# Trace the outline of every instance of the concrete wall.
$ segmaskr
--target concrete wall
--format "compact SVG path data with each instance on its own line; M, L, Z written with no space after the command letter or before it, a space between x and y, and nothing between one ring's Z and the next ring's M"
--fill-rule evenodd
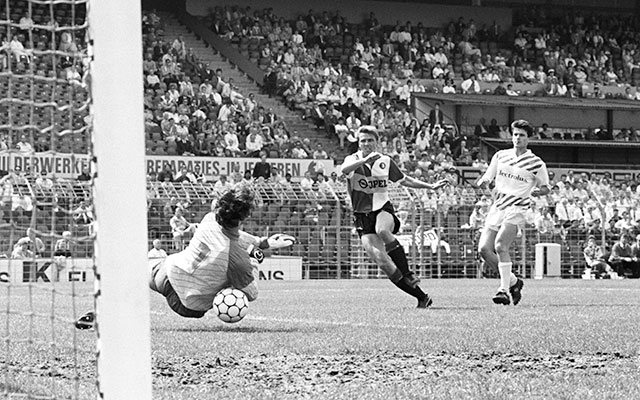
M357 23L363 21L372 10L381 24L394 25L398 20L403 24L407 21L411 21L414 26L419 22L428 27L442 27L451 20L456 20L461 16L467 20L473 18L480 27L483 22L489 25L496 21L504 29L511 27L512 15L511 9L505 8L461 6L453 6L438 4L420 4L405 2L397 2L357 0L344 1L328 0L306 0L293 3L289 0L238 0L231 2L208 0L186 0L187 12L193 15L207 15L209 10L218 5L221 6L226 5L249 6L255 10L272 7L276 15L289 19L294 19L300 14L307 14L308 10L312 8L316 12L328 11L333 12L339 10L341 15L350 23Z

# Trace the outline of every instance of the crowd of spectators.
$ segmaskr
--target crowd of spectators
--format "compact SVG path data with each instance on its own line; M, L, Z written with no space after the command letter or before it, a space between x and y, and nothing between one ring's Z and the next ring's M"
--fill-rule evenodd
M547 17L543 7L526 8L525 12L516 14L513 28L505 31L496 21L490 26L461 17L439 28L424 27L422 23L398 22L393 26L382 26L373 12L359 24L348 24L340 13L316 12L312 10L293 21L286 21L274 14L272 9L254 10L249 7L219 7L214 8L209 17L211 29L230 40L249 38L260 41L260 64L276 74L268 83L281 95L289 88L286 96L292 106L304 108L303 98L319 94L329 95L334 87L334 95L342 96L343 82L335 82L342 75L349 75L362 84L370 83L374 94L391 96L403 102L410 95L401 87L407 85L414 91L426 90L418 80L427 79L437 81L427 89L450 93L480 93L479 82L534 83L544 85L546 95L561 96L581 96L583 84L608 85L638 85L640 76L640 57L637 47L640 24L636 16L611 15L606 18L593 14L585 17L581 12L566 13L559 17ZM497 94L520 95L516 90L510 93L501 87ZM639 99L634 88L625 97ZM604 92L595 91L594 97L605 96Z
M0 72L9 70L16 74L23 74L32 71L38 76L45 77L51 77L78 83L82 80L82 72L87 67L86 48L84 42L86 9L84 5L59 4L50 9L46 4L33 4L27 7L27 2L17 2L0 10L0 19L9 21L14 25L4 24L0 27ZM50 13L54 15L53 20Z
M148 153L160 155L239 157L257 157L264 153L270 157L299 158L312 158L315 144L295 131L291 132L284 120L274 113L273 108L266 108L257 102L254 94L245 95L239 91L232 78L225 77L222 69L212 70L208 64L198 59L186 45L182 37L165 38L162 21L154 12L146 12L143 18L144 68L144 105ZM330 156L324 152L325 158Z
M207 18L211 29L237 46L252 44L254 52L259 49L259 63L266 71L264 89L270 94L281 98L290 108L315 121L348 152L356 148L355 132L360 125L374 125L385 135L389 150L409 154L415 151L414 158L419 161L426 154L427 159L446 158L450 152L456 165L471 165L477 153L478 135L458 131L458 127L430 117L419 122L408 110L413 92L440 91L447 93L481 93L481 82L496 84L491 93L512 96L524 95L514 84L536 84L543 89L544 95L606 97L600 86L625 84L624 99L640 99L640 91L629 85L636 82L633 71L640 74L636 41L638 22L635 17L610 16L604 23L594 16L585 17L579 13L568 13L559 18L545 16L542 7L516 14L514 28L506 31L495 22L490 26L459 18L440 28L430 28L409 21L391 26L382 26L373 12L359 24L347 23L339 12L306 12L290 22L275 14L272 8L255 10L250 7L216 6ZM634 128L608 133L601 127L590 132L595 139L610 135L615 140L633 140ZM587 133L580 133L571 139L587 139ZM593 90L583 92L583 84L592 84ZM500 137L503 126L492 137ZM533 19L527 12L541 16ZM554 133L550 132L548 138L555 139Z

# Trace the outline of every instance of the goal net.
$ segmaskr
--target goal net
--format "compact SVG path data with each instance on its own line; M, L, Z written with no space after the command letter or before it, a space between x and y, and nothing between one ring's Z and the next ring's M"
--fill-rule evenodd
M146 285L146 221L141 69L140 16L139 4L122 1L92 2L85 0L4 0L0 12L0 398L19 399L151 398L148 293ZM77 330L73 323L85 312L96 310L96 326L89 330Z

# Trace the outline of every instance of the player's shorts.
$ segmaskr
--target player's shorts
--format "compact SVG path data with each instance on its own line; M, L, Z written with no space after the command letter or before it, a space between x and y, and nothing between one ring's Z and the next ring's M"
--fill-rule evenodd
M394 206L389 202L386 202L382 208L377 210L366 213L354 213L354 224L357 232L360 237L366 234L376 233L375 225L376 227L377 216L381 211L385 211L392 215L394 222L394 227L392 233L396 233L399 231L401 223L395 214Z
M151 289L163 295L166 299L168 304L173 311L182 316L188 318L200 318L205 315L206 311L200 311L189 309L182 304L177 294L173 288L167 276L166 262L166 258L161 259L149 259L150 275L149 285Z
M525 214L529 207L517 206L511 206L504 209L499 209L492 205L487 215L485 221L485 228L491 230L498 231L501 225L507 223L521 227L525 222Z

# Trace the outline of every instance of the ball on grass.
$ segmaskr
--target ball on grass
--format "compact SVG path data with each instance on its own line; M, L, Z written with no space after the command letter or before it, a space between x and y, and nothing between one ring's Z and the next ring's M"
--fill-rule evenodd
M213 309L220 320L229 323L234 323L243 319L246 315L248 311L248 297L241 291L234 288L227 288L220 291L215 297L213 303Z

